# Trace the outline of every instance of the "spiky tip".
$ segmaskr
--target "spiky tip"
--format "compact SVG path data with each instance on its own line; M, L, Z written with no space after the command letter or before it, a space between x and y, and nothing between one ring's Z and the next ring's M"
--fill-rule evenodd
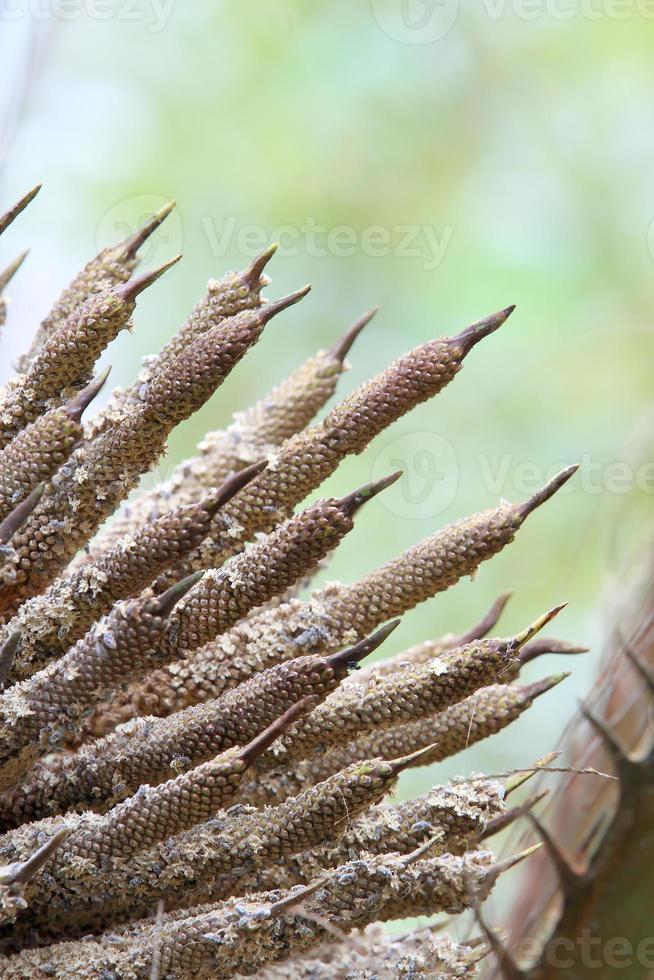
M535 775L548 766L560 756L560 751L553 751L540 758L531 766L516 772L508 778L505 784L505 797L523 785Z
M153 214L151 218L139 229L132 235L119 245L117 250L121 252L125 258L134 258L139 249L172 211L177 204L173 199Z
M69 827L62 827L54 836L37 850L28 860L12 864L0 870L0 884L24 884L30 881L46 863L57 849L64 841L69 833Z
M39 183L25 195L12 207L0 217L0 234L2 234L35 197L43 185Z
M254 258L243 274L243 278L250 288L255 287L261 278L266 266L278 249L278 243L273 243L260 254Z
M338 504L339 508L346 516L351 517L368 501L388 487L395 483L402 475L402 471L398 470L388 476L364 486L341 498Z
M313 698L305 697L293 705L262 732L239 751L237 758L249 766L260 756L300 717L307 712L314 702Z
M576 473L579 468L580 464L572 464L561 471L552 478L542 489L538 491L530 498L522 504L515 505L518 513L523 520L544 503L557 493L560 488Z
M337 362L343 366L346 357L359 335L378 312L379 307L374 307L366 313L351 326L346 332L328 352L328 358Z
M311 289L311 285L307 285L302 288L278 300L272 302L256 311L264 323L268 323L274 316L291 306L296 304L309 293Z
M103 387L111 371L111 366L109 366L93 381L83 389L78 394L67 406L67 413L73 421L79 422L84 412L99 393Z
M522 648L519 655L520 663L524 665L541 656L550 654L577 655L589 652L590 648L554 638L540 638L529 643Z
M45 483L39 483L31 492L27 498L17 505L2 523L0 523L0 545L8 544L13 536L22 526L27 520L38 504L43 494L45 487Z
M406 769L420 764L423 760L427 759L436 747L438 743L433 743L404 756L390 761L387 764L391 766L395 774L399 774Z
M29 253L29 250L25 250L0 274L0 292L2 292L6 287L20 267Z
M538 851L543 847L543 843L538 843L527 848L521 852L508 858L498 861L492 866L492 870L498 875L502 874L521 863Z
M549 610L538 618L524 630L513 637L514 646L518 649L522 647L537 634L563 610L567 605L567 603L562 603Z
M266 460L261 460L236 472L225 480L216 491L211 494L205 504L205 509L211 514L215 513L256 477L265 470L268 464Z
M470 325L459 334L449 339L451 344L462 351L462 357L466 356L477 343L494 332L502 326L515 309L515 304L497 312Z
M292 894L271 904L268 908L268 911L271 916L278 916L289 910L303 901L315 893L327 884L330 877L326 875L318 879L306 886L300 888Z
M386 624L374 633L345 650L325 657L326 662L335 669L339 667L354 668L368 655L380 646L397 627L400 622L400 618Z
M570 676L570 672L561 672L522 687L522 693L525 698L532 701L552 689Z
M401 859L400 863L406 867L411 865L417 862L437 844L441 842L443 838L443 832L439 831L434 834L425 842Z
M180 261L183 255L179 254L155 269L133 278L126 282L115 286L113 290L114 294L127 303L133 302L142 292L156 281L169 269Z
M187 576L169 588L157 597L152 609L152 614L164 619L170 614L177 603L201 580L204 575L204 571L200 570Z

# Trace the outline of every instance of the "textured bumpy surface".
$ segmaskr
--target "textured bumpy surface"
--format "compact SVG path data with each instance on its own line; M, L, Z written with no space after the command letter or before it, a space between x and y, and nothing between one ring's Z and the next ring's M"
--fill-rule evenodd
M276 316L307 294L308 286L270 304L262 298L272 246L243 270L214 281L173 338L126 389L114 391L89 423L81 417L107 377L93 378L97 358L132 318L138 295L173 264L136 276L139 249L172 209L169 204L126 241L93 258L59 298L0 397L0 974L5 979L189 980L193 978L472 978L498 939L491 931L460 945L425 928L392 940L378 924L409 916L477 910L503 873L532 851L499 861L486 848L495 834L530 811L535 799L508 809L505 798L521 779L460 778L403 803L388 801L402 771L444 759L510 724L565 675L525 685L516 682L522 665L548 652L580 652L563 641L536 637L561 606L510 638L489 638L509 596L462 635L432 638L379 664L359 666L395 630L403 613L455 584L511 543L526 518L572 476L576 466L565 470L525 503L508 503L454 522L353 583L332 583L301 599L297 591L348 534L356 535L356 512L399 478L397 473L341 496L300 506L349 454L362 452L377 434L453 380L475 347L507 321L511 307L409 352L312 423L333 394L351 348L375 311L362 316L330 349L316 354L221 431L211 432L165 484L126 499L164 454L169 433L207 401ZM38 187L0 218L0 235L17 218ZM0 274L2 298L22 257Z

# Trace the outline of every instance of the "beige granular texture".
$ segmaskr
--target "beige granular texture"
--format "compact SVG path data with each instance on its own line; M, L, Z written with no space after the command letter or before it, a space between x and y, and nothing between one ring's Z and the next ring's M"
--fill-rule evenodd
M223 635L193 655L153 675L110 706L94 720L96 733L110 730L117 722L140 713L164 715L190 704L216 696L260 670L303 651L328 652L361 638L386 620L403 613L455 583L460 578L474 573L481 562L491 557L512 541L523 520L521 505L502 504L497 508L454 523L421 542L352 585L329 584L305 602L297 600L265 612Z
M74 838L80 834L83 847L94 846L84 831L74 831L50 867L50 874L28 890L29 910L22 918L21 927L37 924L49 930L68 929L75 924L84 929L145 914L163 898L168 909L221 897L238 889L238 882L257 871L325 841L337 841L345 833L350 819L379 801L393 787L399 774L397 766L377 760L357 764L279 806L256 812L238 807L167 840L151 849L122 859L119 853L100 864L74 852ZM13 830L0 839L0 861L21 860L33 850L37 828L41 835L61 826L60 817ZM99 819L90 815L85 818L89 822Z
M139 260L137 253L139 242L128 239L126 242L104 249L86 265L62 293L45 319L41 322L29 351L18 360L18 369L22 372L27 371L29 366L50 338L63 323L94 295L105 292L113 287L129 280ZM155 218L154 222L142 230L147 236L150 227L154 230L160 222Z
M312 755L296 764L290 772L287 767L260 774L243 788L243 800L257 805L268 804L285 798L347 766L357 759L367 757L374 753L386 759L392 759L422 748L433 747L417 761L420 766L432 765L458 753L507 727L529 708L538 694L538 685L529 686L489 685L443 711L412 721L404 722L380 732L368 734Z
M388 935L380 926L370 926L361 933L353 933L350 940L339 943L328 943L302 957L294 958L291 962L259 971L254 976L254 980L416 980L423 977L432 980L451 980L476 977L479 952L468 946L455 944L451 940L435 935L428 929L419 929L398 939ZM238 974L238 980L242 980L245 974Z
M318 502L284 523L271 533L226 563L222 568L209 571L179 606L171 618L169 630L171 641L179 651L194 650L226 631L251 610L284 591L313 568L317 562L327 555L353 527L352 518L335 499Z
M113 426L76 451L51 484L34 512L16 537L14 548L17 555L15 596L5 615L5 620L21 601L46 589L67 563L136 485L141 475L154 467L164 452L167 436L178 423L198 409L229 374L244 354L259 338L268 320L287 305L303 295L298 293L278 303L256 311L239 314L196 338L173 362L165 364L142 403ZM27 380L49 346L49 341L24 376Z
M109 404L95 420L92 431L95 436L109 425L114 424L146 397L149 385L165 366L171 363L191 345L193 341L225 320L247 311L257 309L261 304L261 291L268 280L260 275L260 269L253 264L250 268L242 272L229 273L220 280L210 280L205 294L192 310L184 323L159 353L147 359L135 383L127 388L115 390ZM170 504L166 509L177 504Z
M360 854L378 855L391 853L408 854L430 840L436 841L429 854L462 853L473 848L491 819L504 813L504 789L500 784L482 780L471 783L437 787L421 797L395 804L377 805L352 822L337 845L322 846L295 854L282 865L272 866L238 883L240 892L264 891L276 888L287 889L320 877L325 871L355 859Z
M146 673L155 663L165 661L171 654L165 640L165 628L170 609L191 583L182 583L161 597L145 597L116 604L109 615L99 622L61 658L26 680L9 688L0 697L0 787L4 789L14 784L17 770L24 772L27 759L52 750L74 732L91 707L131 676Z
M366 685L359 689L353 682L333 694L306 719L297 723L283 740L278 757L271 755L270 766L291 760L306 758L318 748L324 749L344 742L364 732L380 733L401 723L406 724L434 714L462 700L490 682L498 679L517 652L517 643L512 638L476 641L442 658L417 667L408 666L403 672L382 677L372 686Z
M174 564L187 552L194 549L208 531L214 512L214 496L210 494L196 503L179 507L144 525L99 556L96 562L82 566L68 578L57 579L46 591L23 604L14 619L3 631L4 636L18 630L21 639L12 674L14 680L22 680L60 656L84 634L96 620L109 612L115 601L137 595L162 571Z
M190 976L203 980L225 980L244 970L248 973L333 938L328 930L331 923L345 933L374 921L411 914L419 910L460 912L470 905L472 889L483 900L490 892L499 874L489 854L480 852L464 858L445 856L407 864L391 856L354 861L327 876L324 885L302 901L302 908L276 911L275 903L289 896L275 892L229 901L199 914L162 923L155 945L153 925L136 936L117 937L114 942L67 943L48 951L48 963L56 966L61 978L96 978L115 975L122 980L149 980L155 947L161 974L171 980L187 980ZM7 980L38 978L45 954L35 950L6 961L3 966Z
M67 459L75 446L83 436L83 427L77 419L72 418L66 408L55 408L41 416L17 435L0 453L0 520L4 520L19 502L25 498L36 485L51 478L56 471Z
M196 500L231 474L244 466L270 456L283 441L306 427L317 412L334 393L337 381L343 369L342 362L327 352L321 352L303 364L284 381L247 411L235 414L233 422L227 429L208 433L198 447L198 455L179 464L170 479L143 493L134 502L130 501L107 529L103 529L93 543L91 554L95 556L113 545L125 534L131 533L134 527L157 518L171 508Z
M25 373L14 377L0 395L0 448L4 448L19 431L32 422L48 408L51 402L59 404L75 390L87 383L97 359L107 346L128 323L135 306L134 298L124 300L118 290L110 291L89 298L56 327L31 361Z
M244 745L301 699L310 698L313 705L320 703L337 686L347 673L346 658L334 663L316 656L309 656L279 665L259 674L240 687L218 699L194 706L165 719L136 719L122 730L81 748L75 753L58 756L30 772L20 785L0 798L0 824L14 826L29 820L64 812L71 807L85 804L103 810L134 792L145 782L155 784L204 761L235 745Z

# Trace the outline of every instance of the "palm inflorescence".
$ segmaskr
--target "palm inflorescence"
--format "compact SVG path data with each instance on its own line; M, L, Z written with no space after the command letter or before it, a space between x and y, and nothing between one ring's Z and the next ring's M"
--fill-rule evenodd
M388 426L451 382L478 345L506 322L512 307L411 350L312 423L335 390L350 349L372 314L363 317L330 349L318 352L224 430L213 431L167 481L133 496L143 474L158 466L172 430L204 405L277 315L303 298L308 287L272 303L261 299L272 247L242 271L212 282L179 331L127 389L117 389L89 422L81 419L107 378L93 373L101 353L130 323L139 295L169 267L136 274L139 250L170 211L167 206L133 236L95 257L61 295L0 396L0 953L3 978L110 978L331 977L472 977L488 948L487 936L459 944L428 928L394 939L380 926L391 920L479 908L501 875L525 854L498 859L488 849L490 839L524 810L506 802L516 780L476 776L435 786L423 796L399 803L388 799L402 771L446 758L511 724L564 675L520 685L520 666L544 652L575 652L565 641L535 637L559 610L543 613L516 635L489 639L507 596L465 634L434 638L370 666L363 660L384 642L404 612L450 587L513 541L524 521L574 473L572 465L526 501L507 503L452 523L353 583L331 583L310 591L310 577L355 525L357 512L393 483L398 474L302 508L302 502L351 454L359 454ZM0 219L3 232L35 192ZM0 278L4 290L19 262Z

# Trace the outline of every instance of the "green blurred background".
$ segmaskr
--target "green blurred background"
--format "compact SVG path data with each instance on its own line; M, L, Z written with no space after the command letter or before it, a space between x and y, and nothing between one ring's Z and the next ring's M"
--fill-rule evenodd
M99 247L119 239L170 196L179 206L145 256L149 266L183 250L184 260L138 304L135 333L121 337L108 354L117 384L133 379L141 358L167 340L202 293L207 279L242 265L264 244L278 236L283 246L271 265L270 298L311 281L310 298L271 324L264 338L202 412L173 435L163 473L192 450L205 429L221 426L374 303L382 310L354 347L341 395L409 348L514 302L519 307L504 328L474 351L453 386L382 435L363 456L347 461L323 490L340 493L402 464L406 478L367 508L330 565L329 577L350 580L460 516L507 499L519 501L564 463L585 462L573 485L530 519L513 545L468 581L408 614L384 652L472 625L502 591L515 590L501 631L519 629L551 605L570 600L553 632L594 647L572 676L508 732L433 771L407 775L401 793L414 792L454 772L497 771L527 763L550 749L593 675L607 618L652 507L651 412L654 217L652 13L645 2L486 2L469 10L444 0L383 0L305 4L294 0L115 2L27 0L7 6L0 20L3 87L2 201L7 205L39 179L46 184L39 198L2 241L3 264L28 243L33 252L15 283L3 345L2 377L59 290ZM552 657L524 672L530 679L570 665Z

